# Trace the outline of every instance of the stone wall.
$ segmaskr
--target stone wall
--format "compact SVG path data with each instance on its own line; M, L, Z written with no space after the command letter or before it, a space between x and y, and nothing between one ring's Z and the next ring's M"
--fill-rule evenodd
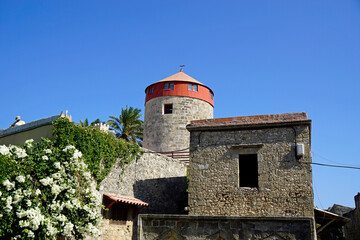
M138 232L139 240L197 240L201 239L218 240L238 240L261 239L282 240L286 239L291 240L309 240L316 239L313 229L313 218L309 217L233 217L195 216L166 215L139 215Z
M189 133L186 129L186 125L192 120L213 118L213 106L205 101L189 97L173 96L169 96L165 97L158 97L148 101L145 106L144 131L144 136L143 147L159 152L167 152L189 148ZM163 108L164 104L169 104L173 104L173 114L163 114Z
M139 158L124 166L120 166L119 162L115 164L108 176L102 182L100 188L101 195L108 193L125 196L134 197L150 204L141 210L141 213L159 213L170 214L168 213L179 214L184 213L184 209L187 205L186 178L186 166L185 164L173 159L146 149L142 149L146 152ZM137 227L136 220L131 221L127 221L126 225L120 225L113 221L104 219L102 230L103 234L101 239L122 239L126 240L133 239L137 239L136 232Z
M310 146L310 120L292 121L263 121L264 117L259 117L259 121L246 122L242 121L237 122L230 119L228 124L216 119L210 124L192 124L187 127L191 132L189 178L189 203L191 215L266 216L306 216L313 217L313 201L312 182ZM239 187L239 154L257 154L258 170L258 187ZM295 137L297 142L305 145L305 155L300 159L295 158Z
M100 187L101 193L111 193L117 195L122 195L137 198L145 202L149 203L149 206L143 209L142 212L149 213L182 213L184 208L187 204L186 181L186 165L178 161L173 159L146 149L142 149L146 152L139 158L124 166L122 166L117 163L106 178L102 182Z
M344 226L344 228L345 238L348 240L358 240L360 236L360 193L359 193L354 197L355 199L355 206L356 208L352 211L346 214L344 214L344 216L349 218L352 220Z

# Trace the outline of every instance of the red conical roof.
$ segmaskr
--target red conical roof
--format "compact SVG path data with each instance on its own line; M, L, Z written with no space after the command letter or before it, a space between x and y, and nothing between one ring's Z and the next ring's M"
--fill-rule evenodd
M181 69L180 72L179 72L161 80L156 83L162 82L175 81L181 81L194 83L202 85L205 85L200 82L186 74Z

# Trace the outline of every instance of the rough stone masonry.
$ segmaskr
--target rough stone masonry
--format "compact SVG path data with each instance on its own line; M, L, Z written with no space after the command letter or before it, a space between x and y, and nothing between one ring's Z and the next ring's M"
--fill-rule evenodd
M190 145L189 188L189 197L190 215L229 216L299 216L313 217L313 201L311 159L311 136L311 120L307 119L306 113L267 115L194 121L186 127L191 133ZM240 169L239 159L246 154L253 154L257 159L257 174L258 182L256 187L242 187L240 180L244 169ZM295 147L302 143L304 147L304 155L300 158L296 157Z

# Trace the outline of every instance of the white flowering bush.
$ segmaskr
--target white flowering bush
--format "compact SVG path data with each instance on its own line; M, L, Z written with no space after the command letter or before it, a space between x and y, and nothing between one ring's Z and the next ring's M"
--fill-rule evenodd
M72 237L76 239L83 239L86 235L97 236L101 233L98 228L101 220L99 196L97 191L91 187L92 178L81 152L73 146L69 145L62 149L56 148L51 141L47 140L38 143L28 140L23 147L9 146L0 145L0 239L55 239L60 236Z

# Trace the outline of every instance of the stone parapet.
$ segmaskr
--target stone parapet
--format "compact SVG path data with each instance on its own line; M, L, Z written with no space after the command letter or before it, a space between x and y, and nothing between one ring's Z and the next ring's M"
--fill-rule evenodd
M235 216L231 217L223 216L197 216L175 215L145 215L141 214L138 220L138 232L139 240L150 240L157 239L161 240L165 239L190 240L206 239L213 240L219 240L217 239L227 240L270 239L315 240L316 238L315 233L313 229L314 222L312 217L243 217Z

